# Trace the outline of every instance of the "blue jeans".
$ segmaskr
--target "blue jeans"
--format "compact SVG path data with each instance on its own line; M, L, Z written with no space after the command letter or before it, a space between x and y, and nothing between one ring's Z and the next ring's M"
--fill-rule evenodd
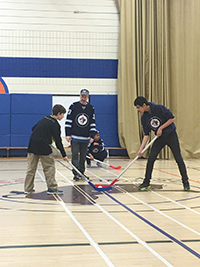
M180 147L178 137L176 131L173 131L173 132L166 136L162 136L157 139L156 140L152 146L148 159L145 176L145 182L147 182L149 183L151 178L153 169L154 163L158 155L164 146L167 145L169 146L174 156L175 160L177 164L182 178L182 182L184 183L188 181L188 177L186 168L185 164L181 155Z

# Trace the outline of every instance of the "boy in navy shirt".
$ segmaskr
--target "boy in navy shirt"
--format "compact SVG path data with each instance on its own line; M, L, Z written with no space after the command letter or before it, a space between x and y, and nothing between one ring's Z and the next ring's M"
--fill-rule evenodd
M186 191L190 190L190 186L189 184L188 177L186 169L185 164L181 155L179 142L178 137L176 131L176 127L174 123L175 118L169 109L162 105L159 105L152 102L148 102L144 97L140 96L135 99L134 104L138 110L138 112L142 113L141 121L144 133L145 133L142 143L138 152L138 156L141 157L142 155L141 153L147 143L149 139L150 130L154 131L158 138L153 144L149 155L146 169L145 178L143 182L139 187L140 190L146 190L150 188L150 181L153 169L154 163L158 155L164 146L167 145L169 146L173 154L179 169L182 179L183 186Z
M100 137L99 131L96 131L96 133L94 137L94 141L93 142L89 144L87 154L90 158L86 158L87 162L87 167L90 167L91 165L91 160L97 159L98 160L103 162L104 160L107 156L107 152L105 148L104 142ZM97 162L97 166L100 167L102 167L101 163Z

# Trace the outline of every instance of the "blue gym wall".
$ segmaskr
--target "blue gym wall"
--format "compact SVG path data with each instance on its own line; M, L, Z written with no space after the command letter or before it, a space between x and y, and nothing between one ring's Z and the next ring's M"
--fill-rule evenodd
M0 71L1 77L22 77L51 78L82 78L89 79L87 78L104 79L116 79L117 77L118 59L95 59L57 58L38 58L0 57Z
M32 130L32 127L44 116L51 114L52 108L52 94L0 94L0 118L1 122L0 133L0 147L27 147ZM90 95L90 102L95 108L97 129L100 131L101 137L104 141L107 147L120 147L118 136L117 100L117 95ZM12 149L10 152L10 156L26 156L27 150ZM111 150L111 155L124 155L124 151ZM0 150L0 156L6 156L6 150Z
M0 145L1 147L5 147L10 146L10 138L11 134L10 127L10 95L8 94L0 94L0 125L1 123L0 132Z
M51 114L52 104L52 95L40 94L0 94L0 119L1 123L0 132L0 147L27 147L32 130L31 130L34 125L43 117L47 115ZM11 156L25 156L27 152L26 150L12 149L9 154ZM0 156L6 156L6 150L0 150Z
M117 95L92 95L90 98L91 104L95 107L96 123L97 129L100 131L101 137L104 141L106 146L109 147L120 147L119 141L118 138L118 118L117 113L118 115L117 108Z

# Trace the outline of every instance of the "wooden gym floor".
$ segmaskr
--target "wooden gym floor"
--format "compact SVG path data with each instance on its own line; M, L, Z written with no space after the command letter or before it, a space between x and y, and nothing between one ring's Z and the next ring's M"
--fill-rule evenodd
M39 165L35 181L35 194L26 197L23 193L23 185L27 164L25 158L0 159L0 214L1 218L0 237L0 267L9 266L17 267L30 266L89 267L118 266L122 267L137 266L149 267L154 266L173 266L180 267L189 266L196 267L200 265L200 160L185 160L190 179L191 191L187 192L183 191L177 166L174 160L157 160L153 174L152 189L147 192L138 191L137 185L141 183L144 176L146 160L140 159L131 166L118 181L112 191L104 193L95 191L86 181L73 182L70 165L60 159L56 159L56 165L57 171L56 176L60 189L64 190L64 196L46 195L46 186L41 166ZM121 165L122 169L116 170L109 167L98 168L94 166L88 169L85 174L91 178L93 183L109 184L132 161L128 159L110 159L105 161L115 166Z

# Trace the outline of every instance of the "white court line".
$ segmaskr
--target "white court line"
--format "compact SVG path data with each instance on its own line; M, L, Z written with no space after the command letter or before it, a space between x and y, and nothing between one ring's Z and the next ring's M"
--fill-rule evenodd
M199 215L200 215L200 213L182 204L169 198L162 195L154 191L150 191L157 195L165 199L169 200L169 201L174 203L180 206L186 208L184 209L190 210L190 211L195 213Z
M123 189L123 191L121 188L121 192L123 192L136 200L150 208L164 216L169 219L180 225L185 228L198 235L200 235L200 233L193 229L178 221L169 216L157 209L143 201L129 193Z
M103 178L99 178L99 176L90 171L87 170L87 172L91 174L97 178L103 181L108 184L110 183L105 179Z
M90 243L96 250L104 260L107 264L109 266L114 266L113 264L104 253L99 247L98 245L92 238L84 228L78 221L75 217L66 206L62 199L57 195L54 195L54 197L61 205L70 217L75 223L85 236L89 241Z
M142 245L147 249L155 256L165 264L166 266L173 267L173 265L172 265L159 254L148 245L142 240L138 237L126 227L111 215L104 209L98 204L96 203L91 203L98 208L112 220L128 233ZM69 179L60 172L57 170L58 173L64 178L72 185L75 185Z
M97 178L105 182L105 183L110 184L110 182L109 182L105 179L99 176L88 170L88 169L87 167L87 172L91 174ZM106 168L100 168L106 172L109 172L107 173L114 175L112 176L118 177L118 174L116 174L110 171L105 169ZM122 180L130 181L128 179L120 177L123 178L120 180L124 179Z
M200 233L195 230L176 220L169 216L157 209L143 201L134 196L123 189L122 192L123 192L127 194L131 197L142 203L150 208L164 216L169 219L180 225L185 228L193 232L198 235L200 235ZM186 208L194 212L199 214L198 212L194 211L189 208L185 206L185 208ZM183 204L177 203L175 204L179 204L181 205ZM156 192L152 191L153 192L156 194L157 194ZM97 177L100 177L96 175L94 175ZM170 201L174 202L171 200L170 200Z
M75 223L85 236L88 240L90 243L96 250L104 260L107 264L109 266L114 267L113 263L112 263L104 253L99 247L98 245L92 238L84 228L78 221L73 214L72 214L63 201L57 194L54 195L54 197L60 204L64 209L66 212ZM40 174L38 170L37 171L37 172L43 181L46 182L44 177Z

